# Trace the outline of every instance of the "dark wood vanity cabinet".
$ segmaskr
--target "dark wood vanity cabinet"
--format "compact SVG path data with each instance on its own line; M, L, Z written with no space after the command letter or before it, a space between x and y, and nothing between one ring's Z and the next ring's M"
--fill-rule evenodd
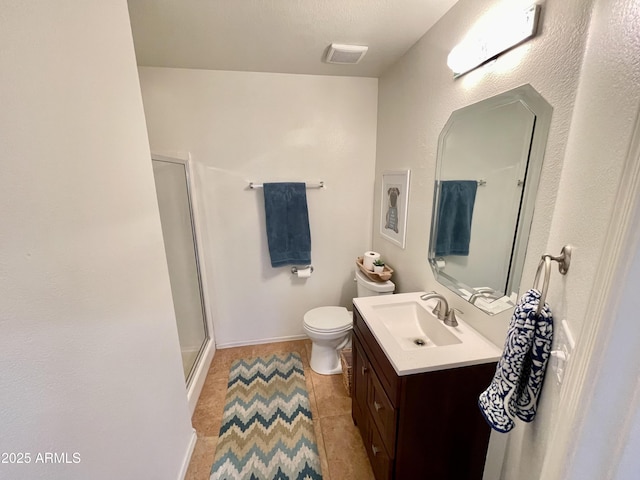
M357 309L354 307L352 407L353 422L358 426L377 480L480 480L482 476L490 431L477 406L478 395L489 385L495 371L495 363L491 363L403 376L398 376Z

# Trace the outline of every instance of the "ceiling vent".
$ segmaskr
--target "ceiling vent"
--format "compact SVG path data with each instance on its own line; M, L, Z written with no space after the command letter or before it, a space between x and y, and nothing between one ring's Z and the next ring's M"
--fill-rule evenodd
M368 49L368 46L349 45L339 44L331 44L327 52L326 59L325 59L327 63L338 64L355 64L359 63L366 53Z

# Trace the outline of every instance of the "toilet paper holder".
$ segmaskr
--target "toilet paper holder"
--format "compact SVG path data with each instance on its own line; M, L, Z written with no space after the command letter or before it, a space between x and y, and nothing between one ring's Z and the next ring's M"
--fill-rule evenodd
M293 266L292 268L291 266L291 272L293 275L297 275L298 273L298 268L297 266ZM313 265L307 265L303 267L299 267L302 269L306 269L309 268L311 273L313 273L314 269Z

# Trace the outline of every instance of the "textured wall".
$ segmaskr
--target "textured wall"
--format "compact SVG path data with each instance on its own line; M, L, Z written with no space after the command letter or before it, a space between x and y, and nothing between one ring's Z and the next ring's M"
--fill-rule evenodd
M637 134L640 103L640 1L636 0L596 0L589 32L571 126L548 243L555 248L567 242L575 246L571 270L565 278L554 277L554 286L549 296L557 319L566 318L579 342L562 388L556 416L558 425L552 440L554 447L548 449L541 478L593 480L605 478L629 479L637 477L640 466L637 455L638 437L629 446L637 453L624 461L625 468L614 474L626 436L624 415L637 409L638 393L638 325L636 321L639 288L637 251L624 252L615 268L613 250L618 247L623 226L614 222L628 207L627 202L637 205L637 198L618 198L624 164L638 165L638 148L630 148ZM528 468L528 452L539 439L534 429L529 429L520 441L514 441L516 455L521 452L521 468ZM582 378L584 356L589 353L598 361ZM609 338L598 336L592 339L594 326L600 323L605 331L614 328ZM608 285L600 276L617 267L615 276ZM574 449L578 451L568 472L561 468L573 454ZM634 271L625 281L620 280L633 263ZM622 303L622 312L615 312L618 302ZM633 168L627 168L624 174L628 177Z
M0 464L0 479L121 479L134 478L177 479L192 437L175 322L130 29L125 2L41 1L33 2L3 2L0 18L1 67L0 72L0 154L3 166L0 178L0 397L0 452L31 452L30 464ZM80 453L80 464L36 464L37 453L69 454Z
M619 291L594 292L599 272L606 271L610 260L602 251L621 226L609 224L614 213L621 208L616 197L640 105L640 81L638 19L638 0L597 0L591 16L592 2L547 1L543 8L543 27L538 37L479 70L453 82L443 63L448 51L472 24L502 2L497 1L469 2L462 0L380 81L379 128L377 180L383 168L402 166L392 158L402 148L404 165L424 173L413 177L408 249L402 253L374 236L374 247L394 261L402 289L442 288L433 282L429 270L410 270L424 252L430 209L420 208L430 200L436 149L434 140L449 111L525 82L530 83L555 107L535 212L522 288L529 287L540 253L557 253L567 242L575 247L570 273L561 278L554 269L549 297L557 325L565 318L577 339L577 347L561 388L551 373L547 378L535 422L529 425L519 424L509 436L503 468L490 456L491 478L535 480L583 479L626 478L638 466L623 443L628 432L631 445L637 445L637 430L624 431L620 422L629 403L633 404L633 383L624 380L637 377L636 362L615 361L623 356L637 358L623 334L596 342L595 349L609 347L601 378L578 376L590 359L585 356L585 332L590 332L601 319L589 308L603 304L602 295L614 306L619 298ZM466 306L465 318L498 342L509 314L489 319ZM628 312L635 304L632 287L624 291L624 306ZM632 338L637 329L626 327L623 318L616 325ZM610 311L603 312L602 323L610 322ZM637 271L627 280L637 285ZM599 373L599 365L593 364L590 372ZM616 473L618 454L623 466ZM465 304L453 299L464 310Z
M403 291L436 289L448 296L453 304L465 312L463 318L498 344L502 346L511 311L492 317L486 316L436 283L426 262L438 136L452 111L528 82L554 107L521 288L530 288L540 255L545 252L557 253L565 242L588 247L584 256L576 253L570 277L581 284L570 291L563 288L566 281L554 272L549 299L559 321L564 318L579 323L584 307L571 311L568 306L581 301L587 294L602 237L584 224L550 237L550 231L556 231L581 209L582 205L564 195L563 164L590 18L591 2L582 0L549 0L543 5L542 26L537 37L502 56L494 62L455 80L445 63L449 52L477 22L484 21L511 1L490 0L474 1L461 0L391 69L380 78L376 181L378 186L384 169L412 168L412 179L406 250L401 250L380 237L374 215L373 245L396 269L399 288ZM547 452L547 445L558 417L555 410L561 391L552 378L545 383L537 421L529 426L519 425L510 437L503 479L538 480ZM593 195L587 204L604 205L595 210L598 231L606 228L606 212L611 209L610 196L620 170L612 170L596 190L603 195ZM496 476L500 473L500 459L494 456L488 460ZM376 187L375 211L379 209L380 201ZM585 186L578 175L573 177L576 185ZM557 208L565 209L561 215L554 212Z
M205 237L203 244L207 277L211 280L216 344L226 346L303 335L302 320L306 310L323 305L350 305L355 292L353 277L356 256L370 249L377 104L377 79L153 68L140 67L140 76L151 145L154 152L189 151L195 165ZM311 278L304 280L293 277L289 267L271 269L266 238L262 190L247 190L248 182L289 181L319 181L326 181L326 190L307 190L312 240L312 260L315 270Z
M522 284L525 289L531 284L539 256L545 249L559 183L559 179L583 50L588 19L589 3L581 0L547 2L544 8L542 30L536 38L504 55L495 62L455 80L445 63L448 53L466 34L476 22L493 14L510 2L494 0L470 1L461 0L391 69L380 78L380 83L376 177L376 185L380 184L382 170L388 169L411 168L412 176L406 250L401 250L378 236L379 225L374 214L373 249L380 252L398 272L396 278L402 291L442 289L435 281L426 260L428 245L438 136L452 111L529 82L554 108L529 245L529 252ZM491 318L453 297L454 304L465 312L465 318L498 344L502 344L510 313ZM377 187L374 210L378 212L380 201Z

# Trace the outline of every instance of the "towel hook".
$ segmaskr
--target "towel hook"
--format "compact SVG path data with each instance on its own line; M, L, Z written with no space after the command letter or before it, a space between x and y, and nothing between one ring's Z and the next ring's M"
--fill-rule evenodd
M571 245L564 245L559 256L553 256L547 255L553 260L558 262L558 266L560 274L566 275L569 269L571 261L571 257L572 249Z
M538 266L534 281L534 288L540 290L540 297L538 306L536 312L539 316L545 303L549 284L551 269L551 260L558 262L559 271L562 275L566 275L569 269L571 259L572 247L569 245L564 245L559 256L554 256L547 254L542 255L541 259ZM545 273L542 290L539 289L539 281L543 265Z

